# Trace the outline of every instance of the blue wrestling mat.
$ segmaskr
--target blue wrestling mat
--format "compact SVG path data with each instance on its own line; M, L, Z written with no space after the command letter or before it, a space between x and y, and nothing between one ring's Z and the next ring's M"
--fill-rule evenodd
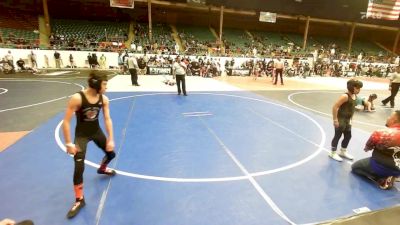
M354 210L364 207L375 210L400 204L400 195L397 189L382 191L366 180L351 174L351 162L338 163L327 156L333 132L331 118L292 104L285 104L248 92L189 92L189 97L179 96L174 93L107 93L111 100L110 105L114 128L117 157L111 162L110 167L116 169L118 174L112 178L96 174L96 168L104 154L92 142L88 146L84 179L84 192L87 204L75 218L68 220L65 215L74 202L72 178L73 170L73 159L64 152L60 127L63 113L57 115L0 154L0 176L2 180L0 187L0 218L31 219L38 225L124 225L278 225L315 223L354 214ZM370 133L354 127L349 148L358 160L369 155L361 150Z

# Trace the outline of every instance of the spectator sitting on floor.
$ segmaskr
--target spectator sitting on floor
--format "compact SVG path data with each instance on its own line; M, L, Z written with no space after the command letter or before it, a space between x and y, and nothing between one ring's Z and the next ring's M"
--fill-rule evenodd
M26 70L25 65L25 63L23 59L21 58L16 62L21 71Z

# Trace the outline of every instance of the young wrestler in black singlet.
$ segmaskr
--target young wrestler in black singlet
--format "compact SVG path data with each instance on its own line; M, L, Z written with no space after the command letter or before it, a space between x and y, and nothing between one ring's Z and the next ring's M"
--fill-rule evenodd
M356 102L356 96L364 84L360 81L352 79L347 82L347 93L341 95L334 105L332 109L332 114L335 131L334 137L331 142L331 150L330 157L337 161L342 161L342 157L352 160L354 158L347 151L347 147L351 138L351 124L352 118L354 114ZM337 146L340 138L343 134L344 137L341 143L341 149L339 153L337 153Z
M63 123L63 131L68 153L74 155L74 162L75 166L73 179L76 202L66 216L70 218L74 217L85 204L83 192L83 181L84 163L86 152L88 142L93 141L98 147L104 151L105 155L97 172L98 173L112 176L116 174L114 170L107 168L108 163L115 157L114 147L112 122L109 111L109 99L104 95L107 85L107 76L91 73L88 80L88 87L84 90L73 95L69 101ZM71 140L70 129L70 122L75 112L77 121L75 129L75 138L73 143ZM105 127L108 137L106 137L101 128L98 120L100 112L103 109Z

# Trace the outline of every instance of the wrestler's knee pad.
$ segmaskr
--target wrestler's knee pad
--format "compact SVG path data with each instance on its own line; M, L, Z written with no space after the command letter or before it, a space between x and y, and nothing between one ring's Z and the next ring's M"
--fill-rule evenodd
M108 161L110 161L114 158L115 158L116 155L114 151L110 151L112 152L106 152L106 154Z

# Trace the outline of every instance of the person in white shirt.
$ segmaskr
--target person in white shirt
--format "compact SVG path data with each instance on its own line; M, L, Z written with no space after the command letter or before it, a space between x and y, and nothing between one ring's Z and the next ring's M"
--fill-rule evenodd
M330 50L330 54L332 58L333 57L335 56L335 51L336 53L335 48L333 48Z
M358 62L361 63L362 61L363 56L362 53L360 53L357 58Z
M318 58L318 51L316 48L313 53L312 52L314 62L316 62Z
M16 70L15 69L13 59L13 55L12 57L11 51L8 51L8 53L5 57L5 58L8 63L12 68L12 71Z
M279 57L278 57L274 64L275 74L274 86L275 85L276 85L278 80L278 76L280 75L281 85L284 85L283 80L283 78L284 64Z
M30 56L29 54L30 58L29 56L31 63L31 67L33 68L37 68L37 57L36 55L32 50Z
M183 60L181 60L180 56L177 56L173 65L173 76L175 77L178 91L178 95L181 95L182 91L184 96L187 96L186 89L186 85L185 78L187 66ZM181 90L181 86L182 84L182 88Z
M400 84L400 66L397 66L397 67L393 73L390 73L390 79L389 90L391 91L391 95L382 101L382 103L385 107L387 103L390 102L390 107L393 108L394 108L395 104L395 98L399 90Z
M45 67L45 68L49 68L49 60L47 55L44 55Z
M138 53L142 53L143 49L144 48L140 45L137 46L137 51Z
M136 52L136 45L133 41L131 44L131 50L134 52Z
M138 83L138 77L137 72L139 68L136 57L132 54L132 56L131 54L127 60L128 68L131 75L131 81L133 86L141 86Z

